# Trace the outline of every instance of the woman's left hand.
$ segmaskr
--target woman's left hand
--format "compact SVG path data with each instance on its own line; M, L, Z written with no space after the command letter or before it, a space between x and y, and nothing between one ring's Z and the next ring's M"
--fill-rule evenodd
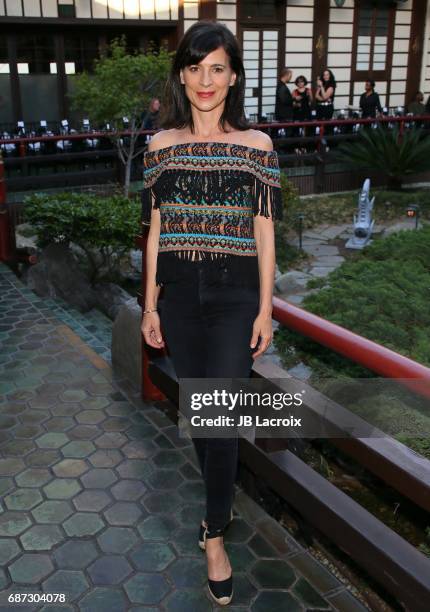
M250 347L254 349L260 337L260 344L258 350L252 354L252 358L254 359L265 352L270 345L273 337L272 320L272 316L259 313L253 324L253 332L251 340Z

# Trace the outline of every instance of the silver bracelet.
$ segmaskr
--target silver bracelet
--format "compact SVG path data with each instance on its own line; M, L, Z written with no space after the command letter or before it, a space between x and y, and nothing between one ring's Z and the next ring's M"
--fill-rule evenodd
M156 312L157 310L157 308L153 309L143 310L144 315L145 313Z

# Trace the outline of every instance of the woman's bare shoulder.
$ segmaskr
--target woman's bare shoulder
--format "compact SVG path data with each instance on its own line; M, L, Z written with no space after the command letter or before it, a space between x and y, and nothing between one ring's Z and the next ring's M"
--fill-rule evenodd
M248 146L264 150L271 151L274 149L272 140L270 136L266 133L259 130L254 129L250 129L248 132L248 142L246 143Z
M175 144L179 139L179 131L174 128L166 130L161 130L154 134L154 135L149 142L147 148L148 152L152 152L162 148L168 147Z

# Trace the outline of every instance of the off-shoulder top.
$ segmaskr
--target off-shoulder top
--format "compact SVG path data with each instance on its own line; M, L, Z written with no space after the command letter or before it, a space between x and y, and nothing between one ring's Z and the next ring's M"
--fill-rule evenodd
M252 216L259 214L274 220L282 218L282 201L279 165L277 151L268 151L239 144L223 142L193 142L172 145L144 153L144 162L142 198L142 224L150 224L151 208L160 208L160 232L157 265L156 284L161 285L185 278L199 261L208 281L215 282L221 277L233 284L254 286L259 284L258 263Z

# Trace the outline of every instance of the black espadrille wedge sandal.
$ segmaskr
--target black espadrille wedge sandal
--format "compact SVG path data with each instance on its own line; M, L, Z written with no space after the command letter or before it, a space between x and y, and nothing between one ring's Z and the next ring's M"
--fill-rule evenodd
M206 528L204 525L200 524L199 537L198 544L201 550L205 552L205 542L204 535ZM226 529L230 524L233 520L234 516L233 514L233 510L231 509L230 521L228 524L225 528Z
M233 595L233 573L226 579L219 581L212 580L208 578L207 583L209 592L211 596L217 604L223 606L227 605L231 602ZM219 529L209 532L208 528L205 528L203 537L205 546L207 539L223 536L225 529Z

